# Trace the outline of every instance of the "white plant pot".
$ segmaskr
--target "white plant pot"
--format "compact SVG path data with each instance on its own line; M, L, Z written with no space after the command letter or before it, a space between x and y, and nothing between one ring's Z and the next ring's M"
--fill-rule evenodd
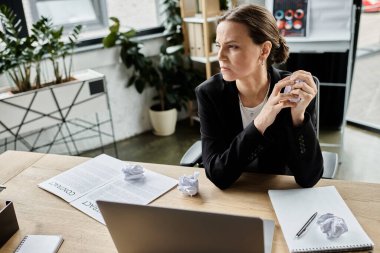
M174 108L169 110L163 111L155 111L151 109L150 108L149 112L151 123L153 127L153 132L155 135L162 136L168 136L174 133L175 131L176 124L177 120L177 110Z

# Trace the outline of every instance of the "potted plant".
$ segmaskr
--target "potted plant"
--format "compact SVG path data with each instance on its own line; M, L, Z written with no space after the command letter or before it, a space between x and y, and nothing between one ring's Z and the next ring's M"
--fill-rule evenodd
M93 134L85 131L95 132L93 128L100 125L94 122L95 113L102 113L108 109L105 79L104 75L91 70L72 73L72 54L82 26L76 26L66 37L67 41L64 42L62 27L54 27L50 19L43 17L33 25L29 36L23 38L19 36L20 22L12 11L4 5L0 5L0 22L4 29L0 33L0 74L5 73L13 83L11 91L0 95L0 149L7 148L32 151L66 153L77 154L89 147L95 148L103 144L98 139L105 135L98 128L96 140L90 138ZM78 117L82 121L77 123ZM104 118L111 119L110 115Z
M73 30L67 37L69 42L64 44L62 36L63 34L63 27L55 28L50 19L43 17L32 26L31 35L26 37L22 37L18 34L21 29L21 24L12 10L5 5L0 5L0 19L1 23L4 28L4 32L0 32L0 73L6 73L10 78L15 86L15 92L22 92L48 85L66 82L71 80L72 53L81 30L81 25L76 26ZM54 79L41 81L41 64L46 58L51 62L54 72ZM66 60L68 57L70 58L68 64ZM62 68L65 74L60 73ZM34 82L31 78L34 77Z
M183 44L183 38L181 28L182 20L179 13L178 1L174 0L162 0L163 13L166 17L164 22L166 37L166 41L161 47L158 61L147 57L140 52L142 45L138 42L132 39L137 32L132 28L125 32L120 32L120 24L118 19L114 17L110 18L114 23L109 27L110 32L104 39L102 44L106 47L111 47L120 44L121 46L120 56L127 69L131 69L132 73L127 84L128 87L134 85L138 92L142 93L146 87L154 87L158 94L153 99L158 102L150 107L149 113L155 134L165 136L174 133L177 119L177 110L187 107L187 102L195 97L194 92L194 86L199 83L199 77L198 72L194 70L190 58L184 55Z

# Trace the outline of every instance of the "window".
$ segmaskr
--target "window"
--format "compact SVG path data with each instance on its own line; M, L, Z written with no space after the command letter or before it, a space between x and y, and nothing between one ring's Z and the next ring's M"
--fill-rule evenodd
M117 17L120 21L122 27L131 27L137 30L143 30L160 26L159 9L159 0L23 0L25 15L29 29L31 29L32 24L38 20L41 16L50 17L55 25L60 26L64 26L66 31L70 31L75 25L80 24L83 26L81 35L81 39L90 39L103 37L108 33L109 17Z

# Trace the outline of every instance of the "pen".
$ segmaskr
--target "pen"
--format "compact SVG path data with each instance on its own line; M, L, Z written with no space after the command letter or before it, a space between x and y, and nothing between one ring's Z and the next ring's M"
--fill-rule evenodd
M315 212L307 221L297 233L296 236L296 238L299 238L306 230L312 222L316 217L318 213L319 212Z
M0 184L0 192L6 188L5 186Z

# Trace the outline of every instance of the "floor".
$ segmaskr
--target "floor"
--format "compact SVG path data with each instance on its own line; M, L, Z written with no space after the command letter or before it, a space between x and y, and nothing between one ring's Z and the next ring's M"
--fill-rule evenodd
M139 135L117 143L118 154L119 159L130 161L146 162L163 164L178 165L182 156L186 151L199 137L199 126L197 123L192 127L187 120L178 121L175 134L167 137L158 137L149 132ZM380 134L373 133L353 126L347 125L345 128L343 157L337 173L335 179L370 182L380 183L380 166ZM83 156L93 157L101 153L101 150L95 150L81 154ZM110 145L104 152L115 157L114 149Z

